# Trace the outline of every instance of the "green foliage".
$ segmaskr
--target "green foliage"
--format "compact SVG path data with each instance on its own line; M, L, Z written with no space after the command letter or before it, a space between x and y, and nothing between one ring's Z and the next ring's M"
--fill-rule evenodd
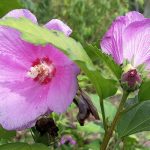
M127 137L126 137L123 139L124 143L124 148L125 146L126 150L136 150L134 149L138 150L147 150L142 147L141 146L139 143L138 138L137 140L136 136L132 136L134 135ZM139 149L139 148L140 148L141 149Z
M28 8L33 11L36 15L40 23L45 23L50 20L54 18L57 18L62 20L68 24L73 30L73 37L83 43L85 43L85 41L91 42L95 41L100 40L103 35L106 31L108 27L116 16L121 15L127 11L128 9L128 2L125 0L119 1L121 0L60 0L62 1L56 0L21 0L23 1L26 8Z
M100 60L104 61L104 62L112 72L118 79L118 81L121 77L122 71L121 66L120 66L114 62L114 61L112 57L104 53L99 49L95 46L93 46L90 44L86 46L85 49L87 53L92 60L98 58Z
M89 144L86 144L83 149L84 150L99 150L100 145L100 141L99 140L95 140L93 141Z
M135 106L139 104L139 101L138 96L133 96L135 97L128 98L126 102L124 108L125 106L126 111L128 109L130 109Z
M10 11L14 9L21 8L21 5L18 0L0 0L0 17L1 17Z
M51 30L51 31L34 24L28 20L24 18L17 19L11 18L3 20L0 21L0 25L8 26L14 28L18 30L22 33L22 38L27 41L39 45L37 44L41 44L44 45L48 43L52 44L56 47L63 51L68 57L77 63L80 67L86 74L90 79L102 99L106 98L115 94L117 90L116 85L116 81L109 79L105 79L105 78L101 76L100 72L96 70L90 59L83 48L80 43L77 42L71 38L64 35L63 33L56 31ZM108 88L109 86L109 90Z
M107 101L104 101L104 105L106 117L109 122L111 122L113 119L116 113L117 108L111 103ZM100 114L101 114L101 110L99 104L99 99L98 95L94 94L92 94L90 95L93 103L97 109Z
M104 133L104 129L99 125L99 121L98 123L88 122L90 123L87 123L83 126L78 125L77 130L82 131L80 132L84 132L88 134L100 133Z
M35 142L37 143L41 143L45 145L49 145L50 144L49 141L50 143L49 139L49 135L50 134L46 133L42 135L37 131L35 127L32 127L31 130L32 135Z
M42 144L37 143L32 145L29 145L25 143L8 143L10 144L5 144L0 146L0 149L3 150L49 150L49 148Z
M142 102L140 104L135 107L134 107L126 112L122 115L117 127L117 131L119 135L119 137L124 137L138 132L145 131L150 131L150 114L149 116L150 108L150 100Z
M8 131L4 129L1 127L0 128L0 139L9 140L14 137L15 137L16 133L16 131Z
M140 88L138 96L140 102L141 101L150 100L150 91L149 93L150 87L150 80L144 80Z

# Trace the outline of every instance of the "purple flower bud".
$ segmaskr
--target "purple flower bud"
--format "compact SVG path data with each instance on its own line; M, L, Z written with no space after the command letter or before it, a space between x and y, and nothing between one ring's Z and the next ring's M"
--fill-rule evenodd
M129 91L134 91L138 89L139 88L142 81L141 79L141 75L139 74L135 68L132 68L126 72L123 73L121 79L121 85L124 90Z

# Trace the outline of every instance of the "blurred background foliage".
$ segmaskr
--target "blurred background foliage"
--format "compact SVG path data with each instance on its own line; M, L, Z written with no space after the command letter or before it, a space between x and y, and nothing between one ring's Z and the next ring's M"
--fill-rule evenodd
M7 0L0 0L0 17L1 17L11 10L14 9L21 8L22 6L20 1L16 0L9 1Z
M128 11L135 10L143 13L146 17L150 17L150 0L0 0L0 18L9 11L13 9L20 8L26 8L35 14L40 24L44 24L50 20L56 18L62 20L72 28L73 32L71 36L83 44L87 42L90 43L96 42L100 40L114 19L118 16L123 15ZM99 142L98 138L102 138L101 135L103 135L104 131L102 126L99 126L99 122L97 123L91 116L87 121L84 127L79 126L76 119L76 115L78 111L73 103L65 114L58 116L54 113L54 117L59 127L59 131L60 137L64 134L70 134L77 141L78 145L75 149L91 149L95 150L99 149ZM145 149L149 149L150 145L150 135L147 131L139 134L133 135L123 140L126 150ZM33 143L33 140L29 131L30 130L15 133L14 131L10 132L5 131L4 129L0 128L0 144L12 142L22 142ZM91 97L93 102L97 108L97 109L101 117L101 112L99 106L98 97L95 93L89 82L88 78L84 75L79 76L80 85L82 89L86 89ZM116 111L116 104L118 104L118 99L120 98L119 91L114 99L108 98L105 102L106 116L108 116L108 122L112 120ZM103 64L98 64L103 72L105 76L105 72ZM63 149L74 149L68 146ZM143 148L143 145L147 146L149 148ZM115 138L112 142L112 146L115 140Z
M147 16L150 16L149 8L150 6L150 1L148 0L10 0L0 0L0 16L2 16L9 11L15 8L26 8L33 12L37 17L39 23L43 24L50 20L54 18L60 19L70 26L73 30L73 32L72 37L81 42L81 43L90 42L95 42L102 38L102 37L112 22L116 17L117 16L122 15L129 11L130 10L135 10L139 11L143 13Z
M73 30L73 34L72 36L79 41L83 43L86 42L84 41L91 42L96 41L100 39L110 24L115 17L128 11L128 4L126 0L22 0L23 3L25 7L31 10L37 17L39 22L41 23L45 23L50 20L54 18L56 18L60 19L69 25Z

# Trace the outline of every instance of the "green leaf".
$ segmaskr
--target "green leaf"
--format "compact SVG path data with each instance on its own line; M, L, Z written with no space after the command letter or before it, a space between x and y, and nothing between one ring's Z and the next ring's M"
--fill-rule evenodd
M90 44L88 44L85 48L86 51L89 56L93 61L93 59L95 60L97 58L104 61L104 62L107 66L117 78L119 80L121 77L122 71L121 66L120 66L117 64L115 62L112 57L104 53L99 49L97 47Z
M5 144L0 146L0 150L48 150L50 149L46 146L42 144L37 143L32 145L30 145L26 143L8 143L10 144Z
M15 137L16 133L16 131L8 131L6 130L1 127L0 128L0 139L10 140L11 138Z
M86 74L88 76L95 87L101 99L111 96L116 93L117 89L116 85L116 81L109 79L105 79L105 78L101 76L100 72L96 70L92 62L83 48L81 44L77 42L73 39L64 35L63 33L57 31L51 30L49 30L43 27L41 27L24 18L15 19L13 18L7 18L9 19L0 20L0 25L7 26L14 28L18 30L23 34L21 35L24 40L34 44L39 45L40 44L45 45L49 43L53 45L63 51L71 60L75 61Z
M99 150L100 145L100 141L98 140L94 140L88 144L85 145L83 149L84 150Z
M92 84L95 86L97 92L101 99L104 99L115 94L117 90L116 82L115 80L107 79L106 79L102 76L101 75L99 72L100 71L94 70L96 71L90 71L86 68L84 68L83 63L80 63L79 65L90 79L91 79Z
M90 123L87 123L83 126L78 125L77 128L78 131L84 132L89 134L98 133L104 133L104 129L98 124L100 123L97 124L92 122L88 122Z
M138 132L145 131L150 131L150 100L146 101L145 101L141 103L124 113L121 117L118 123L117 127L117 131L119 135L119 137L124 137Z
M141 85L138 95L139 101L141 101L150 100L150 91L149 93L150 87L150 80L144 80L142 84Z
M136 137L130 136L125 138L124 139L124 147L128 150L134 150L134 149L138 150L137 147L138 149L139 143L139 142ZM141 149L144 150L146 149ZM139 148L139 150L140 150L140 149Z
M21 8L21 3L20 5L19 0L0 0L0 17L1 17L10 11L14 9Z
M116 113L117 109L113 104L105 100L104 103L104 105L106 117L110 123L112 121ZM93 103L97 109L100 114L101 112L101 111L99 103L99 99L98 95L94 94L91 94L90 96L92 100Z
M32 135L35 142L37 143L41 143L45 145L49 145L49 141L50 143L49 139L49 135L50 134L46 133L42 135L37 131L35 127L32 127L31 130Z

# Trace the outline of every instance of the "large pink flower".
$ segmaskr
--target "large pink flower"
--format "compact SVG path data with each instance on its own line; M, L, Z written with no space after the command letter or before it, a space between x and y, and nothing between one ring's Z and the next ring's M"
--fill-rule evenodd
M16 129L22 129L33 126L39 116L52 111L59 113L64 112L71 103L76 93L78 87L77 82L77 76L79 72L79 68L66 56L62 52L56 48L49 44L45 46L36 46L27 42L23 41L20 37L20 33L14 29L0 26L0 124L5 128L9 130ZM62 32L67 36L71 35L72 30L60 20L54 19L46 23L45 27L49 29L58 30ZM19 10L14 10L8 13L3 19L6 17L13 17L17 18L21 17L25 17L31 20L32 22L37 24L36 18L30 11L23 9L17 9Z
M124 60L128 60L134 68L142 64L146 64L146 66L149 70L150 66L150 19L146 19L143 15L137 12L133 11L128 13L124 16L121 16L117 17L103 38L100 45L103 51L108 54L111 54L114 59L118 64L122 64Z

